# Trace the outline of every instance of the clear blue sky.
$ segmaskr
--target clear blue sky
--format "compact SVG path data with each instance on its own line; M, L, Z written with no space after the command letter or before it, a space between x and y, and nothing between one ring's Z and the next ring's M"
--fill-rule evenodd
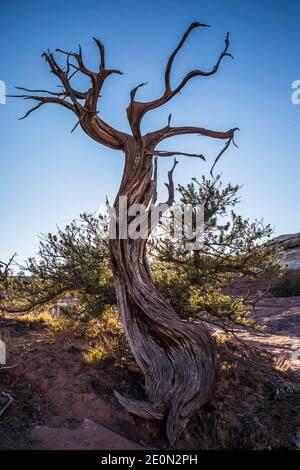
M122 130L128 130L125 111L130 89L141 81L148 81L148 85L138 92L141 100L157 97L161 93L163 85L163 70L168 56L191 21L210 23L214 28L195 30L174 65L173 84L191 68L211 66L222 48L225 32L231 32L231 50L236 60L226 59L217 75L210 78L195 78L174 101L148 115L144 122L144 131L163 126L172 111L175 125L196 125L222 130L237 126L241 129L237 139L239 149L232 147L217 166L225 181L243 184L241 212L252 219L262 217L276 227L276 234L300 231L298 204L300 197L299 175L300 171L300 107L291 104L291 83L300 77L300 36L299 32L300 2L296 0L209 0L174 0L128 1L76 0L14 1L0 0L0 79L6 82L8 93L12 93L14 86L55 89L56 81L41 58L41 53L48 48L75 49L80 42L87 60L92 65L98 62L96 47L90 37L98 36L106 45L107 63L122 70L125 76L111 76L102 91L101 112L105 119ZM0 105L0 222L0 258L6 258L16 250L21 260L36 253L38 245L38 234L56 230L56 224L63 226L82 211L95 211L107 195L111 201L119 185L124 158L121 153L101 147L78 128L73 134L69 133L76 121L72 113L53 105L46 106L23 121L17 120L27 109L29 102L9 100L6 105ZM207 172L219 146L200 137L192 136L166 142L164 148L203 153L208 156L208 164L182 156L176 170L175 183L187 183L191 177ZM172 160L166 158L159 166L160 182L164 182Z

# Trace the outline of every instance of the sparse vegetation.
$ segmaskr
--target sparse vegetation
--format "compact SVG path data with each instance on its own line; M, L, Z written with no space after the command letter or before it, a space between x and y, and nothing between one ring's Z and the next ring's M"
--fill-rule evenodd
M238 334L239 328L259 331L264 327L255 320L253 306L267 291L272 280L281 273L276 261L277 253L267 242L272 232L271 227L260 221L251 222L237 215L233 210L239 201L238 195L239 187L230 185L223 186L219 177L213 181L203 178L200 184L196 179L184 189L181 185L178 189L181 203L205 204L205 241L199 251L188 252L184 240L177 242L153 238L149 241L150 267L155 285L169 302L180 317L188 324L201 321L216 328L218 332L214 336L219 356L219 374L233 374L239 363L228 359L225 352L229 346L228 333ZM6 276L3 292L6 296L1 307L3 312L25 312L13 320L18 324L31 328L44 328L47 335L55 339L59 335L79 335L82 339L80 350L81 358L89 368L100 367L108 361L115 367L124 371L137 368L125 337L117 306L107 240L102 236L107 226L107 220L104 216L96 217L83 213L79 220L71 222L64 230L59 229L57 235L47 234L40 243L39 256L35 259L29 259L21 274ZM213 418L214 442L210 442L209 446L216 445L218 449L232 442L233 436L221 413ZM209 421L205 424L201 412L196 419L205 434L205 426L210 426ZM285 364L277 361L273 371L286 372ZM59 299L71 299L70 307L62 302L54 308ZM243 288L236 296L236 286L242 281ZM254 288L257 284L261 285L259 294Z
M271 289L272 294L276 297L289 297L300 296L300 279L298 278L292 277L294 276L288 273L283 276L283 277L277 285Z
M139 399L144 399L143 384L137 365L131 369L132 359L114 309L108 308L101 319L92 318L85 322L77 322L75 329L70 329L73 322L63 329L54 331L47 315L41 315L39 322L35 316L27 315L26 322L20 317L3 319L3 326L11 332L11 342L22 336L22 343L27 337L27 350L17 349L13 352L13 360L18 356L22 361L22 366L15 375L2 375L2 384L15 384L13 380L29 377L32 384L29 392L24 385L16 389L26 405L24 413L38 405L41 409L35 418L41 422L50 418L52 411L35 389L45 382L53 401L66 399L68 403L67 415L72 411L72 420L80 419L82 411L87 414L94 412L93 403L104 402L108 412L115 416L109 427L135 441L137 435L147 446L164 449L170 448L161 427L153 422L144 427L139 419L135 421L124 419L119 409L116 416L116 404L111 395L115 389L123 393L129 393ZM218 364L213 393L208 403L195 413L183 437L174 448L181 449L286 449L294 448L293 441L300 411L299 388L296 377L280 356L276 359L271 354L240 343L224 332L219 331L214 334L217 352ZM4 430L0 429L1 442L7 442L13 428L15 437L24 443L25 436L21 418L11 422L7 413L6 426L12 426L4 436ZM31 372L35 363L37 368L36 373ZM72 404L78 402L78 409ZM65 380L58 386L63 376ZM40 338L39 342L35 342L35 338ZM74 398L69 402L69 395Z
M184 450L300 450L300 322L300 235L293 226L297 198L292 192L296 176L297 133L291 122L295 111L283 103L300 101L300 80L285 80L295 67L298 8L264 7L202 2L208 13L216 12L217 22L230 23L235 31L225 33L222 45L207 22L192 21L176 41L162 69L162 88L158 85L152 65L142 66L148 44L159 50L166 32L171 34L178 17L187 18L200 10L201 2L181 2L164 5L146 2L144 11L140 3L73 2L37 9L31 3L16 7L14 2L3 2L4 75L12 87L11 76L19 77L14 95L0 79L0 105L10 98L29 106L19 116L21 121L50 107L70 114L72 140L55 139L49 130L43 135L40 122L33 121L33 129L13 126L15 107L3 106L4 152L1 188L8 204L3 213L3 250L10 250L0 262L0 450L96 449L99 464L116 463L131 467L138 461L128 457L115 458L113 449L152 451L166 451L161 463ZM48 90L47 82L38 83L39 73L33 63L30 41L44 34L54 46L56 36L72 38L77 31L84 38L88 27L108 35L112 18L114 37L108 47L97 37L91 38L95 51L81 47L46 49L41 58L55 83ZM51 204L73 213L73 203L78 195L82 204L93 196L93 184L106 200L107 213L82 213L68 224L41 235L34 256L22 262L18 257L32 248L27 236L40 218L41 228L53 225ZM255 176L255 186L250 191L249 211L260 217L261 210L287 233L273 238L273 228L262 219L248 220L245 205L239 213L240 187L216 172L223 155L239 156L239 144L246 157L242 171L239 159L232 174L243 174L249 168L248 180ZM82 135L90 140L89 156L101 149L119 160L100 168L100 175L84 183L89 158L80 158ZM106 94L128 69L132 69L123 88L129 90L126 108L117 116L121 87L114 95L108 113L103 108L110 102ZM151 39L134 41L132 52L141 55L136 71L132 65L126 28L139 36L142 31L151 30ZM181 166L191 163L200 171L188 184L175 186ZM185 111L180 110L179 103L193 80L205 87L199 95L192 93ZM199 58L195 47L186 48L190 37L199 33L205 45L211 31L211 40ZM60 163L68 146L76 161ZM232 78L230 63L244 80L242 85ZM191 137L191 148L176 150L176 142L182 145ZM266 85L273 65L275 78L267 91ZM193 111L192 122L184 122L189 109ZM230 48L238 33L242 44ZM151 67L149 82L140 76ZM246 134L243 129L247 119L253 123ZM115 195L111 198L116 176L119 182ZM182 63L185 49L191 66ZM215 82L220 71L226 82ZM241 122L236 122L232 112L240 114ZM108 181L100 181L106 167ZM112 448L103 458L99 450ZM129 84L133 75L139 76L136 83ZM163 188L167 199L159 203ZM273 197L280 186L281 197ZM209 90L215 91L209 104ZM49 154L53 156L51 164L46 163ZM121 50L115 50L119 37ZM194 121L197 112L202 122ZM243 89L250 93L244 100ZM12 246L18 237L20 246Z
M158 289L168 300L180 317L188 321L199 320L216 325L226 331L237 325L247 328L262 328L257 323L249 306L253 306L268 290L272 280L280 274L280 268L276 261L278 253L265 242L272 233L272 228L261 221L252 222L237 215L232 209L239 203L239 186L223 186L218 176L214 181L203 178L200 184L196 179L186 187L178 188L181 203L203 204L205 209L205 241L199 251L189 252L185 246L185 241L172 241L160 239L151 239L148 248L151 260L150 265L154 282ZM103 235L107 230L107 220L104 216L96 217L83 213L78 221L74 221L63 230L59 229L56 235L48 234L41 240L38 259L29 259L24 269L26 274L10 277L9 284L5 291L7 295L6 310L37 311L55 304L59 298L66 296L74 299L74 306L70 308L60 307L61 316L75 322L79 321L84 322L105 314L107 308L117 309L107 241ZM242 282L243 289L237 298L233 293L232 287ZM254 286L261 283L259 294Z

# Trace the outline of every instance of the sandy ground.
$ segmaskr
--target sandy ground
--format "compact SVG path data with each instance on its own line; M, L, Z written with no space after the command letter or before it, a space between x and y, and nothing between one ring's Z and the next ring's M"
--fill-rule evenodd
M12 320L1 320L0 326L10 333L13 344L13 362L19 365L11 370L0 372L0 388L10 392L14 398L14 403L0 419L0 449L111 449L168 448L162 425L150 424L127 413L112 395L114 389L129 395L143 398L143 383L140 374L117 368L108 359L96 365L87 365L83 359L84 339L79 335L59 333L50 338L42 324L30 327ZM253 336L243 332L242 337L245 342L275 355L285 370L286 363L293 375L286 375L286 371L280 371L275 378L264 373L265 363L269 368L270 354L262 358L262 364L256 371L256 358L250 354L244 360L238 345L231 352L224 346L220 354L220 365L211 402L194 419L176 448L296 448L296 439L300 412L299 377L300 363L297 354L300 338L300 298L272 298L261 301L257 310L257 317L268 326L266 333Z
M256 308L256 317L262 324L267 326L266 331L262 334L256 335L245 333L241 334L241 337L251 344L253 344L258 347L279 355L289 361L291 366L296 370L300 370L300 297L292 298L267 298L260 301Z

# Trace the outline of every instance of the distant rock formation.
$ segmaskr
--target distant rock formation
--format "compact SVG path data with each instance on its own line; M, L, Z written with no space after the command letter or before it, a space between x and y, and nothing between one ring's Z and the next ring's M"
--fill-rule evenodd
M275 246L284 249L280 257L280 263L286 267L288 271L300 271L300 231L299 233L282 235L277 237L273 239L271 243Z

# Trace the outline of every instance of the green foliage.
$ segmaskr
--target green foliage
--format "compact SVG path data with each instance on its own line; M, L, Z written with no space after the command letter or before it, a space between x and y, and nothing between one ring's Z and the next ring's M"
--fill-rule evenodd
M281 272L275 260L277 253L266 241L272 233L271 227L260 221L251 222L235 213L234 209L239 202L239 186L222 185L219 175L214 181L202 177L201 183L195 179L186 187L178 186L181 204L204 205L205 236L203 245L196 251L187 250L185 240L171 240L152 238L148 243L150 266L155 284L181 317L191 321L200 319L218 325L227 331L232 327L238 325L250 328L257 326L249 311L249 303L254 304L258 297L253 294L251 287L263 282L263 290L267 291L271 280ZM56 235L49 234L42 237L39 248L38 258L30 258L23 269L27 275L9 276L9 285L5 287L6 297L6 309L12 304L14 309L25 311L36 310L45 305L54 305L62 296L73 296L76 300L76 308L71 310L62 308L60 313L66 316L75 315L76 319L83 320L104 315L108 308L115 308L116 301L107 240L103 235L107 229L108 221L104 216L96 217L83 213L78 220L74 221L63 230L59 229ZM244 287L238 297L233 288L240 284L241 279Z
M45 305L51 306L59 299L64 296L76 297L77 303L76 313L83 318L92 315L98 315L105 306L115 304L116 300L109 258L107 240L102 236L101 228L106 226L106 222L103 217L96 217L86 214L82 214L79 219L71 222L64 230L59 229L56 235L50 233L42 237L39 247L38 257L29 259L24 269L28 275L18 275L10 278L10 285L6 287L7 298L5 307L9 308L10 298L13 310L24 311L35 310Z
M214 180L207 179L203 176L201 182L195 179L186 187L178 186L181 204L190 204L194 207L202 203L204 209L204 241L199 250L190 252L186 247L186 240L152 240L149 247L153 261L152 266L153 276L157 285L169 299L178 314L185 318L193 319L201 319L227 329L237 325L248 328L259 327L250 315L249 304L254 305L264 293L268 291L271 281L280 274L280 267L276 261L278 254L267 242L272 233L272 228L261 220L250 221L237 214L234 209L240 200L238 194L241 187L231 185L223 186L219 176ZM241 286L238 298L235 291ZM259 284L261 292L256 293Z
M106 306L100 318L93 318L88 321L85 326L84 335L89 341L89 348L84 353L84 358L87 363L92 364L99 362L107 358L114 360L115 365L122 366L127 363L132 359L124 334L122 326L119 320L118 309L114 306Z

